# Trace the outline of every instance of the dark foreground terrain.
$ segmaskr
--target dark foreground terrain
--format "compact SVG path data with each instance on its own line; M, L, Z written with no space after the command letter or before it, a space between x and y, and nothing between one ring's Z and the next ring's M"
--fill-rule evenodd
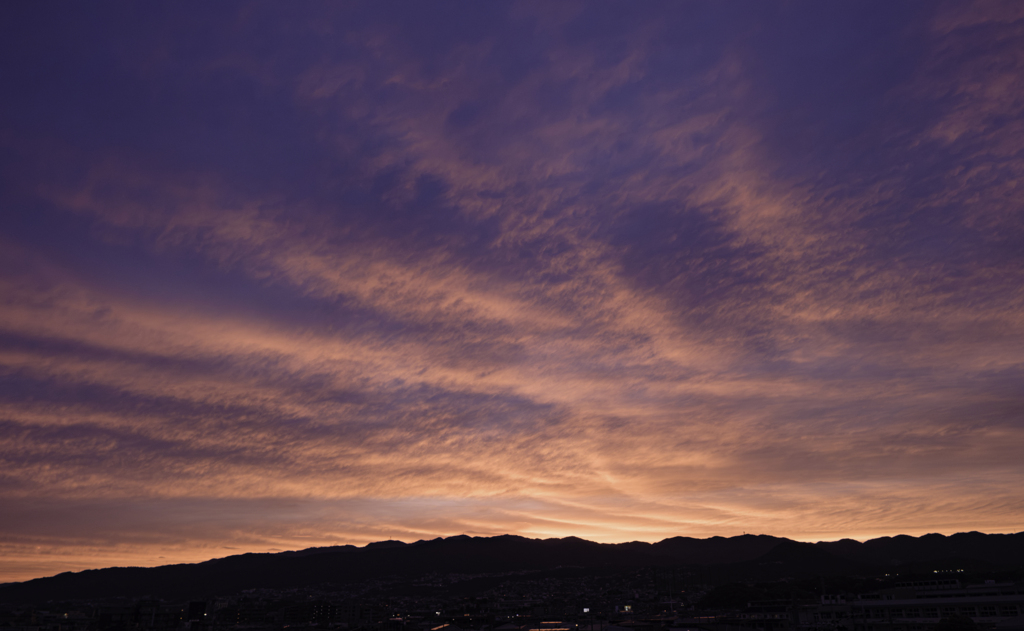
M675 538L656 543L599 544L575 538L535 540L512 536L485 538L457 537L412 543L381 542L360 548L345 546L272 554L244 554L201 563L148 568L107 568L0 585L0 631L97 631L333 628L357 631L1024 631L1024 533L1009 535L963 533L948 537L936 535L808 544L763 535L704 539Z
M70 573L18 583L0 584L0 602L38 602L54 600L130 597L190 598L211 594L231 594L254 589L288 589L325 587L384 580L415 584L420 577L446 575L503 575L573 569L611 571L647 568L673 571L694 583L713 585L739 581L765 581L816 577L908 575L963 571L1011 572L1024 567L1024 533L1002 535L971 532L948 536L938 535L885 537L864 542L845 540L810 544L764 535L701 539L678 537L652 543L600 544L576 538L537 540L517 536L477 537L461 536L410 543L387 541L361 547L341 546L271 554L242 554L200 563L146 568L110 568Z

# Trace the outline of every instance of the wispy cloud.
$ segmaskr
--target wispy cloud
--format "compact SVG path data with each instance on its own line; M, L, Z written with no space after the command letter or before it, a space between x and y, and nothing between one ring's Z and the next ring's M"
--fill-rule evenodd
M68 18L16 17L26 32L45 27L65 48L14 38L3 52L18 95L4 106L4 206L0 285L0 486L5 507L0 536L11 579L94 565L199 560L233 549L260 550L462 533L579 536L605 541L764 531L806 539L970 529L1009 530L1020 522L1024 325L1020 207L1021 21L1011 6L887 7L800 10L756 3L737 13L726 7L486 5L455 14L311 8L283 17L263 8L194 15L181 8L151 18L112 12L94 34ZM81 549L73 562L46 555Z

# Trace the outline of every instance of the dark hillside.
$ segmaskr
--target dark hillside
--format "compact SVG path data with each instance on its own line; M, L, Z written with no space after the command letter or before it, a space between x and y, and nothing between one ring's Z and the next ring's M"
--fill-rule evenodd
M214 594L227 594L254 588L286 588L347 583L392 577L411 578L433 573L475 575L546 571L562 568L621 569L648 567L710 568L697 574L714 580L775 580L781 578L851 575L866 576L897 565L912 571L928 571L954 565L975 568L1017 568L1024 565L1024 534L994 535L963 533L951 536L929 535L918 538L905 536L877 539L862 543L850 540L809 544L764 535L701 539L677 537L654 543L601 544L573 537L541 540L509 535L490 537L459 536L407 543L396 541L379 542L362 547L346 546L319 548L273 554L244 554L198 563L146 568L106 568L0 585L0 602L9 602L153 595L170 598Z

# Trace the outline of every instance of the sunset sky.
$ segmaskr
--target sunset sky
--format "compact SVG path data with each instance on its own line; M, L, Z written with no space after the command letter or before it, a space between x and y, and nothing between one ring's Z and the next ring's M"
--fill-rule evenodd
M761 533L806 540L1024 529L1024 3L1020 2L709 2L1 3L0 24L0 582L96 567L197 561L242 552L456 535L576 536L603 542Z

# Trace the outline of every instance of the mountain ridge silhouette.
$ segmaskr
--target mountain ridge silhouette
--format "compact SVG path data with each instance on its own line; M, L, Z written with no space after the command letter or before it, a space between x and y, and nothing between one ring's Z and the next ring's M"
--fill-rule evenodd
M1012 534L967 534L882 537L861 542L849 539L810 543L762 534L707 538L673 537L657 542L598 543L576 537L535 539L514 535L487 537L456 536L408 543L390 540L360 546L344 545L274 553L245 553L196 563L148 567L117 567L71 572L20 582L0 584L0 602L151 596L175 597L187 594L221 594L259 588L293 588L396 576L413 577L430 573L489 574L544 571L565 567L592 568L691 567L719 568L727 576L755 579L850 574L865 575L911 564L919 571L945 569L952 564L1007 568L1024 566L1024 532Z

